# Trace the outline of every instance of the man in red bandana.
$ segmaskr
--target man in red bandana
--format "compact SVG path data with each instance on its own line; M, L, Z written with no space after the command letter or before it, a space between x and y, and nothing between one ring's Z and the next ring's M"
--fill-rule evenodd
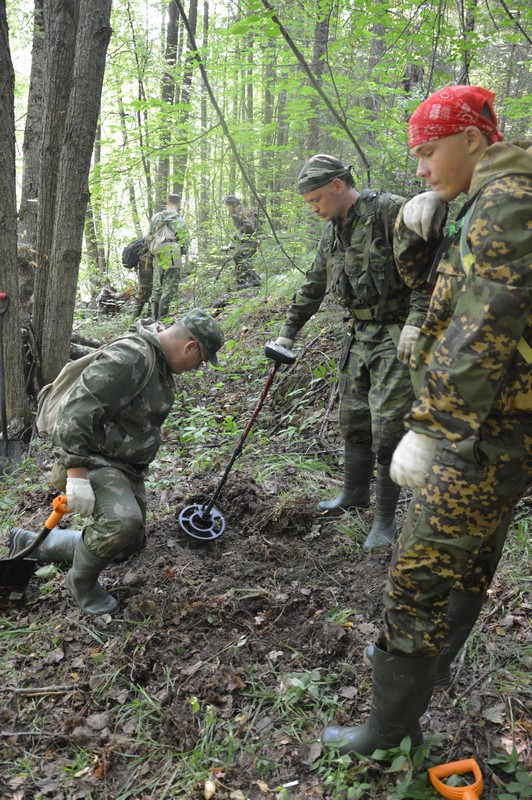
M373 651L373 701L368 721L354 728L328 727L322 735L323 742L344 752L371 754L375 749L396 747L407 734L415 747L423 741L419 720L429 704L434 686L448 688L452 683L451 664L476 622L498 564L515 507L532 482L532 307L532 142L502 142L493 105L494 94L480 87L452 86L433 94L412 113L408 128L409 147L418 161L417 173L432 189L405 202L396 221L394 251L400 274L411 288L433 290L429 309L410 359L417 399L405 420L407 431L394 453L389 474L397 484L415 489L392 560L384 593L384 623ZM448 203L463 193L467 196L455 223L443 229ZM436 249L429 282L422 265Z

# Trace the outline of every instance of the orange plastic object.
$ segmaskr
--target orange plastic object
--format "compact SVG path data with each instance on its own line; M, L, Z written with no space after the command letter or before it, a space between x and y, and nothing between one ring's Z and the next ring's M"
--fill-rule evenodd
M428 771L430 779L434 787L442 796L451 800L477 800L481 795L483 787L483 778L478 764L474 758L470 758L448 763L429 768ZM464 787L450 787L443 783L441 779L454 775L467 773L472 772L475 779L474 783Z
M67 497L64 495L60 495L52 500L52 508L54 509L44 524L44 527L51 531L59 522L66 513L69 513L67 507Z

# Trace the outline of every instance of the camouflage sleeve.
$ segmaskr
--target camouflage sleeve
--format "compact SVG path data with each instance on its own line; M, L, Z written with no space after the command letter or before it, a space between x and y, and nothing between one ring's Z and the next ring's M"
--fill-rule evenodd
M393 237L394 256L397 268L402 280L411 290L410 311L406 324L422 327L430 302L433 287L428 281L431 266L435 257L441 239L431 239L428 243L404 225L403 218L403 204L396 218Z
M412 408L407 424L414 430L442 435L451 440L460 440L476 435L480 427L495 406L500 416L531 403L531 368L516 351L522 337L529 341L532 333L530 325L532 290L531 220L532 216L532 183L524 177L511 176L488 185L478 200L468 232L468 242L474 261L463 290L458 296L450 322L433 354L419 399ZM457 243L449 256L460 260Z
M122 409L130 403L136 395L146 372L146 356L142 349L122 341L118 341L108 348L85 369L64 406L63 412L54 429L52 440L55 453L66 468L86 466L88 455L96 451L96 442L101 443L110 437L110 432L117 424L113 421Z
M317 312L323 300L327 290L327 258L324 243L328 229L326 229L320 240L311 268L307 271L304 282L295 295L294 301L288 311L285 322L280 332L279 336L293 339L312 315Z

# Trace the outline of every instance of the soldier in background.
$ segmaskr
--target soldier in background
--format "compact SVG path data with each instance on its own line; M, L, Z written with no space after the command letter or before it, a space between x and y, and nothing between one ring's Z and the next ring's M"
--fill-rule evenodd
M516 504L532 482L532 315L532 142L503 143L493 105L494 93L475 86L450 86L431 96L414 111L408 126L409 147L418 161L417 174L433 188L405 203L397 222L395 244L396 260L405 280L422 288L426 277L417 270L427 251L440 241L439 260L434 266L436 282L430 306L411 360L418 396L405 420L408 430L394 452L390 475L398 484L415 489L389 571L384 594L384 624L373 652L373 701L368 721L356 728L330 727L323 732L323 742L347 752L369 755L376 749L396 747L407 734L415 747L423 741L419 719L426 710L435 686L448 687L451 682L451 664L476 622L499 561ZM442 226L447 204L462 192L468 195L456 222L445 233Z
M188 252L189 240L188 226L178 210L180 201L179 194L169 194L166 209L155 214L150 221L148 237L148 248L153 257L153 280L150 300L152 308L152 315L154 319L159 319L164 317L168 314L171 303L176 301L181 277L182 256Z
M142 314L145 305L149 305L153 283L153 255L147 252L139 259L137 267L137 279L138 285L135 297L135 309L133 319L138 319Z
M235 226L240 235L237 249L233 256L235 268L236 289L242 289L260 285L260 280L252 266L252 259L259 248L260 242L258 236L261 226L257 210L243 207L241 202L236 196L230 195L224 198L224 202Z

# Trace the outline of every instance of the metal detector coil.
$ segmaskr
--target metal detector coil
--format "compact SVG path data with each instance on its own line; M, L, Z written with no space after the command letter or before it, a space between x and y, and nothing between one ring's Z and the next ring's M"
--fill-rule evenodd
M212 541L218 538L224 533L226 525L224 517L214 506L210 508L199 504L194 504L186 507L180 512L178 520L180 528L187 536L200 541Z
M275 362L269 373L268 379L250 419L243 432L213 496L206 505L194 504L186 506L180 513L178 519L180 529L186 535L196 540L205 542L217 539L224 533L226 525L224 517L214 504L227 480L230 471L237 457L241 454L244 442L261 409L277 371L281 365L292 365L296 359L295 353L271 341L265 347L265 355Z

